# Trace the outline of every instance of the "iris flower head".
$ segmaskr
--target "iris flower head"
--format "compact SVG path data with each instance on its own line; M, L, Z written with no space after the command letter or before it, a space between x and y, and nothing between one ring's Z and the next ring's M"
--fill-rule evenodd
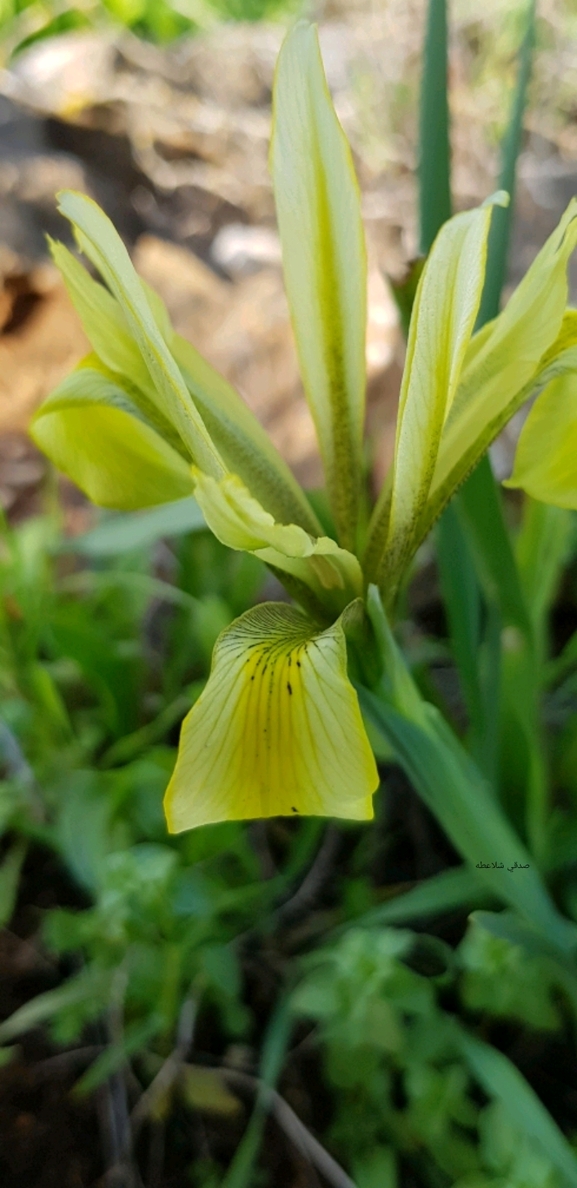
M93 350L41 406L30 429L38 446L100 506L130 510L195 495L210 530L228 548L254 553L279 578L292 602L258 604L224 630L216 643L208 684L183 723L177 763L164 799L168 826L173 833L220 820L306 814L370 820L378 773L348 670L353 653L362 675L372 648L364 601L372 584L390 610L416 551L452 495L512 415L529 397L538 395L522 436L512 482L552 501L577 507L577 464L570 443L577 433L577 313L567 310L567 261L577 241L577 203L575 199L499 316L475 333L485 274L487 242L494 207L509 201L503 192L449 220L440 231L422 271L411 318L399 405L394 461L369 519L364 454L366 293L366 256L358 190L350 150L332 105L314 27L300 21L286 38L277 63L270 157L286 288L303 384L316 429L334 532L322 527L310 501L241 397L173 328L161 300L137 277L125 248L107 217L89 197L67 190L60 195L60 210L72 225L78 247L102 278L97 282L61 242L50 247Z

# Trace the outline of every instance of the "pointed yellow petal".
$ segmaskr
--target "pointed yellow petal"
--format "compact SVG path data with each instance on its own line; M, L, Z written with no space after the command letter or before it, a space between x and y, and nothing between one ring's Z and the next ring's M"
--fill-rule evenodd
M218 482L194 469L195 494L209 527L216 537L230 548L253 552L263 560L277 569L286 571L307 584L323 603L327 603L326 591L336 591L337 602L328 602L336 609L335 614L362 592L362 574L357 558L340 547L329 537L314 538L297 525L277 523L250 493L236 475L229 475Z
M167 312L161 299L141 280L141 284L156 323L181 371L186 386L225 465L236 472L277 519L299 524L314 535L321 533L321 527L303 491L254 415L231 385L187 342L173 332ZM186 449L173 426L159 411L154 383L119 303L104 286L92 278L84 267L63 244L49 240L52 257L62 275L72 302L81 319L84 330L102 366L128 390L153 426L177 449Z
M41 406L30 427L31 436L40 449L99 506L128 510L134 510L192 495L192 479L188 465L142 417L121 389L90 368L82 367L70 375Z
M377 573L386 541L386 554L380 568L382 582L394 585L413 551L417 524L429 492L444 424L454 399L479 307L484 280L487 242L493 203L505 201L506 195L498 194L481 207L455 216L444 225L436 238L420 279L412 314L399 407L391 496L375 510L367 554L368 566Z
M206 688L184 722L176 766L164 800L169 831L177 832L215 821L301 814L342 817L361 820L373 817L372 796L379 783L374 757L362 722L357 696L347 677L345 636L340 621L320 633L303 614L283 604L269 603L251 609L222 633L215 647L211 673Z
M327 490L341 543L349 549L355 549L359 496L363 466L362 443L365 397L366 262L359 193L349 147L336 116L324 72L315 28L300 21L287 37L279 54L273 96L273 133L270 158L283 259L285 282L305 392L314 419L325 470Z
M519 408L528 400L539 395L555 378L577 376L577 310L565 310L558 335L540 359L528 382L514 393L509 402L503 405L500 401L496 412L490 417L490 407L486 408L487 420L476 425L477 436L470 439L467 429L461 443L464 452L459 455L453 452L454 438L450 442L450 447L444 452L445 438L442 439L437 468L428 502L420 521L417 544L423 539L448 502L455 490L474 467L488 447ZM445 466L452 460L454 465L447 471Z
M441 443L431 493L432 497L449 483L456 485L473 466L508 419L531 393L533 379L547 360L543 359L560 333L567 300L567 263L577 243L577 199L573 199L560 222L539 253L502 312L472 340L460 383Z
M145 289L134 269L127 251L111 222L95 202L84 195L73 191L64 191L59 194L59 211L72 222L78 246L93 263L118 303L153 383L155 395L160 409L176 428L194 460L208 472L218 477L225 472L225 468L188 391L178 367L159 329Z
M577 374L560 377L552 381L537 399L525 423L518 442L513 473L504 486L523 489L535 499L564 508L577 509Z
M94 279L76 257L61 243L49 239L49 246L52 258L61 274L71 301L80 318L83 329L92 347L104 365L112 372L129 375L134 383L145 391L153 387L150 375L139 350L129 330L127 322L117 301L105 287Z

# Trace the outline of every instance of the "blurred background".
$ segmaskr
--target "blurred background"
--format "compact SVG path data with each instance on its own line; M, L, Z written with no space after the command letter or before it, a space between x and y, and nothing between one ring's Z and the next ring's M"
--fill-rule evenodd
M68 229L55 212L54 192L66 186L85 190L102 204L131 248L137 269L164 297L175 324L242 392L305 485L318 486L321 477L310 419L300 389L284 297L267 157L273 69L284 28L303 8L289 0L86 0L82 3L2 0L0 40L0 504L17 515L25 512L44 465L25 440L25 427L32 410L86 350L80 328L46 254L44 232L66 238ZM416 251L415 151L417 98L424 16L424 0L336 1L303 10L319 22L325 64L338 112L354 149L369 248L369 423L374 442L375 482L379 482L389 462L401 360L396 314L385 277L399 278ZM577 172L577 12L571 0L543 0L538 9L537 44L525 129L510 276L513 282L522 274L574 192ZM519 0L455 0L451 7L450 83L455 204L461 208L478 203L494 188L499 140L506 122L525 5ZM509 459L496 448L494 462L505 470Z

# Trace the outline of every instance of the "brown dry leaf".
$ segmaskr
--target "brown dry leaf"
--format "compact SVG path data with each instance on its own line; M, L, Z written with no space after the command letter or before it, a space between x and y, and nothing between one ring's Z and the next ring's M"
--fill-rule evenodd
M184 1099L188 1105L195 1109L217 1114L230 1116L239 1112L242 1108L239 1099L230 1092L223 1077L218 1070L196 1065L188 1064L183 1066L181 1077L182 1092Z

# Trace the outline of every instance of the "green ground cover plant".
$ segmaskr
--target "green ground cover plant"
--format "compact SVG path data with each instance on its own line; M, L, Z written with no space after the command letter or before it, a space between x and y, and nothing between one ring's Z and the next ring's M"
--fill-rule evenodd
M375 507L370 509L363 449L364 250L354 171L328 92L313 28L299 23L285 41L277 71L271 159L293 327L325 468L326 492L307 497L233 391L171 328L161 303L140 282L112 225L90 199L65 192L60 205L103 286L59 243L51 248L91 342L92 353L42 406L33 425L34 439L98 504L119 510L72 544L61 536L58 507L2 534L2 718L4 858L0 870L0 915L7 925L41 854L54 854L73 899L42 911L41 936L53 983L19 1004L0 1024L1 1055L8 1073L31 1030L46 1027L53 1043L79 1059L74 1095L106 1094L111 1116L109 1168L126 1184L183 1182L241 1188L268 1182L355 1185L560 1186L577 1182L577 1138L570 1083L549 1110L527 1051L573 1050L577 993L574 635L560 649L552 618L562 577L574 607L576 469L572 463L577 356L576 314L567 308L566 265L577 235L574 202L502 312L498 313L534 24L530 6L498 192L480 208L451 217L445 7L431 0L423 71L420 173L423 266L400 295L408 336L394 466ZM394 851L384 806L400 772L417 794L446 857L428 877L382 878ZM420 641L409 628L410 584L432 527L447 628L444 638ZM523 402L536 396L521 437L511 483L531 493L507 509L485 454L490 442ZM434 679L439 655L457 680L457 714Z

